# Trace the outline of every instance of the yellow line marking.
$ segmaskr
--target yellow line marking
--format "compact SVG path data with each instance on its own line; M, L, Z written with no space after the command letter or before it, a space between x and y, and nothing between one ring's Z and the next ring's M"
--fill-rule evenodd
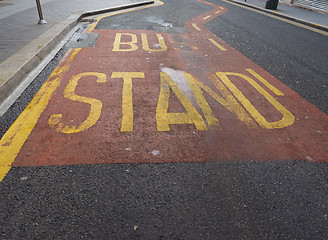
M202 87L201 83L192 76L191 74L184 72L184 75L186 78L197 102L203 113L207 121L207 122L211 129L220 129L220 126L219 121L215 116L211 108L205 98L203 94L203 92L201 88ZM206 88L205 84L203 87L205 86Z
M101 19L112 16L124 13L126 13L130 12L144 9L152 7L160 6L164 4L162 1L158 0L155 0L159 3L158 4L145 6L135 8L123 11L121 11L117 12L102 16L98 17L95 18L96 21L93 23L89 25L89 29L88 30L89 32L93 31Z
M218 11L214 13L216 13L216 14L221 12L222 11Z
M62 65L57 66L48 79L42 86L29 104L5 134L0 141L0 180L1 182L10 169L13 162L20 151L21 148L29 136L37 122L40 116L48 104L53 94L62 81L63 77L68 70L73 61L81 49L75 49L74 52L70 51L66 54L64 59L69 58Z
M223 10L224 8L220 6L219 8Z
M246 69L247 71L255 77L267 87L273 92L277 95L280 96L284 96L284 94L279 90L272 85L266 80L253 70L251 69Z
M210 41L217 47L218 47L220 50L225 51L227 50L221 45L214 40L215 39L209 38L209 42Z
M228 110L236 116L239 120L243 122L250 128L255 128L256 126L255 122L254 122L248 114L239 103L233 95L227 88L219 78L214 74L210 74L209 77L212 82L216 88L221 94L221 96L220 97L217 93L207 86L200 82L197 83L199 86L219 103Z
M205 20L211 17L211 15L207 16L202 19Z
M279 20L296 26L312 31L323 35L328 36L328 33L321 30L309 27L305 25L294 22L277 16L275 16L271 14L266 13L258 10L249 8L250 7L245 7L245 6L234 3L227 0L221 0L223 1L230 4L246 9L263 15Z
M195 24L197 23L193 23L192 25L196 30L201 31L201 29Z

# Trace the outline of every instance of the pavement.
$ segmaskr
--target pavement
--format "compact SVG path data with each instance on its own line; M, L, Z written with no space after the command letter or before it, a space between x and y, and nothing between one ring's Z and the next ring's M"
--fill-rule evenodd
M153 1L143 0L96 0L92 1L74 0L69 1L63 0L45 0L41 1L44 18L48 24L41 25L37 23L39 19L37 11L35 0L0 0L0 73L0 104L8 108L10 101L6 103L9 97L28 76L31 71L38 66L72 28L85 16L106 12L113 11L120 7L126 8L140 5L153 3ZM249 0L245 1L237 0L227 0L239 4L240 4L283 17L293 21L308 25L328 32L328 17L326 14L286 5L279 3L278 9L275 11L265 9L265 0ZM15 94L19 96L20 92Z

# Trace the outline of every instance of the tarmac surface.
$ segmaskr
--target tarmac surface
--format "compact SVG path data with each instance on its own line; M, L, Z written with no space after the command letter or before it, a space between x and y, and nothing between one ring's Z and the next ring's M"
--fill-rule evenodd
M95 23L81 27L78 31L30 86L8 111L1 120L1 125L10 129L2 139L0 151L7 149L8 156L18 149L18 155L1 184L1 205L4 210L0 216L1 234L4 239L31 238L88 238L151 239L298 239L323 239L328 235L327 222L327 120L325 98L325 70L312 66L318 63L326 64L326 54L315 52L315 48L324 49L327 36L223 2L211 1L179 1L165 0L163 5L148 5L137 11L98 17ZM290 36L304 35L304 41L289 49L293 42ZM307 84L308 77L315 74L315 85ZM285 41L276 41L276 28ZM309 48L295 55L302 44ZM236 111L241 104L246 114ZM316 46L309 44L315 38ZM38 94L29 101L41 86ZM282 50L288 45L289 51Z

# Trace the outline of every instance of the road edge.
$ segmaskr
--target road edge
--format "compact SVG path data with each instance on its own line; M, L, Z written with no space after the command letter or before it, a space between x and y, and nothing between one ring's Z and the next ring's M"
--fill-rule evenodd
M279 17L298 23L314 28L327 32L328 32L328 27L315 23L306 21L301 19L297 18L284 14L276 12L277 11L270 10L253 5L246 2L246 3L235 0L225 0L223 1L230 2L247 7L257 10Z

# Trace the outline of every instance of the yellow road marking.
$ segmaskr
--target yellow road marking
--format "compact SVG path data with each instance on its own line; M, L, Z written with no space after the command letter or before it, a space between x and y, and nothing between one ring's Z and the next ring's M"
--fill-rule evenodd
M202 19L205 20L211 17L211 15L207 16Z
M295 121L293 114L289 111L265 90L255 81L249 77L245 75L231 72L216 72L216 74L221 80L229 89L242 104L245 108L250 114L258 123L262 128L271 129L275 129L284 128L292 125ZM268 122L259 112L255 107L232 82L227 76L235 76L245 80L252 86L274 106L283 116L281 120L274 122Z
M113 72L111 76L111 78L123 78L122 100L122 115L121 128L121 132L129 132L133 131L133 109L132 88L132 78L145 78L145 74L142 72Z
M38 119L48 104L53 94L62 81L63 77L68 70L73 61L81 49L76 49L72 52L71 50L66 54L64 59L68 59L61 65L57 66L48 79L42 86L29 104L16 120L3 137L0 141L0 180L1 182L10 169L12 164L13 163L21 148L25 142L32 131L38 120Z
M192 25L197 31L201 31L201 29L195 24L197 23L193 23Z
M160 131L170 131L169 124L194 124L197 130L207 130L206 125L202 117L188 99L179 88L175 82L171 78L167 73L160 72L161 80L160 90L158 102L156 110L156 114L157 130ZM171 88L187 112L176 113L172 113L168 112L170 94Z
M214 40L215 39L209 38L210 41L217 47L221 50L224 51L226 51L226 49L221 45Z
M194 78L191 74L185 73L187 79L197 101L203 112L208 123L212 129L219 128L219 120L215 117L202 92L203 90L214 99L221 105L229 111L237 116L238 119L246 124L247 126L251 128L255 127L255 123L248 115L248 114L242 107L235 98L219 79L213 74L209 75L210 79L213 83L222 96L218 94L209 87Z
M257 73L254 70L250 69L246 69L246 70L259 80L261 82L273 92L277 95L280 96L284 96L284 94L279 90L272 85Z
M221 12L222 11L218 11L214 13L216 13L216 14Z
M126 13L130 12L144 9L152 7L160 6L164 4L162 1L158 0L156 0L158 3L154 5L143 6L141 7L136 8L123 11L121 11L117 12L102 16L95 18L96 21L93 23L89 25L89 27L88 31L93 31L101 19L112 16L124 13Z
M160 48L161 49L150 49L147 38L147 35L144 33L141 34L142 42L142 46L143 46L142 48L147 51L157 52L162 51L167 51L167 47L165 43L164 39L161 34L156 34L157 37L159 42Z
M136 45L137 41L137 36L135 34L125 33L116 33L115 39L113 44L113 48L112 51L134 51L138 49L138 46ZM129 42L123 42L121 41L122 35L126 36L130 36L131 37L131 41ZM120 48L121 45L127 45L131 48Z
M220 127L219 121L215 116L211 108L205 98L201 89L201 85L198 85L199 81L194 78L191 74L185 72L184 74L194 95L199 106L202 110L207 121L207 122L211 129L219 129Z

